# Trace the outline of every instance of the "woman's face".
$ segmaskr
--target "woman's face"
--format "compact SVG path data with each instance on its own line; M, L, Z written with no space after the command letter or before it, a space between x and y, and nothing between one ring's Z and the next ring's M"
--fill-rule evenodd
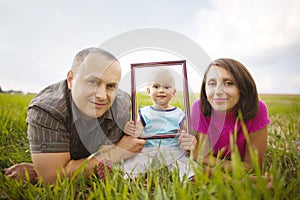
M205 85L206 95L209 102L213 109L219 112L224 112L222 113L230 112L232 109L238 102L240 98L240 93L238 88L233 77L232 76L225 68L217 66L212 66L207 73Z

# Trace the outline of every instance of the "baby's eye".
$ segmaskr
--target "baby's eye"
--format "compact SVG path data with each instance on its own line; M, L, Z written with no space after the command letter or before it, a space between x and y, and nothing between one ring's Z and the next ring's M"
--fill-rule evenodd
M156 89L160 86L155 85L151 86Z

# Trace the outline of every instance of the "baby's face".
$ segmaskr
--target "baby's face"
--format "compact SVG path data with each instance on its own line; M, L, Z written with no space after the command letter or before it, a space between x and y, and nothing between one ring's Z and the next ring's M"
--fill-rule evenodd
M153 106L159 109L168 109L169 107L169 103L172 99L176 92L174 78L170 72L171 71L165 70L158 70L156 71L150 75L149 80L149 84L147 88L147 92L150 96L152 100L153 104Z
M150 83L147 89L147 92L150 96L155 107L155 105L156 105L160 107L168 107L169 103L172 99L176 92L176 90L172 84L170 84L163 82L153 82L151 83Z

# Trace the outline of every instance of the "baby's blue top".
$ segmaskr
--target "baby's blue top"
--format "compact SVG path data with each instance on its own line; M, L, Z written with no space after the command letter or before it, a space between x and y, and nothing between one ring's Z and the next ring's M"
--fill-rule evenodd
M158 110L151 106L147 106L142 108L138 111L142 123L144 127L144 130L143 135L156 134L173 133L178 131L185 119L185 115L183 111L179 108L175 107L171 109L167 110ZM157 139L147 140L145 147L162 146L177 146L178 144L178 139L176 138L171 138L169 139Z

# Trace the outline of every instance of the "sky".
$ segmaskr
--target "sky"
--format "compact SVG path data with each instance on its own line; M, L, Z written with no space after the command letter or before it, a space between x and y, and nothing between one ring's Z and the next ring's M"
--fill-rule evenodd
M189 1L175 0L154 0L150 1L134 0L123 1L119 0L104 1L98 0L83 1L75 0L53 0L49 1L29 0L0 0L0 85L3 90L20 90L24 92L38 92L48 85L65 79L75 54L86 47L99 46L112 38L130 31L148 28L167 30L183 35L193 41L205 51L211 60L223 57L236 59L246 66L254 78L259 93L294 94L300 94L300 1L296 0L204 0L193 0ZM119 58L126 74L130 68L130 63L185 59L181 56L177 57L170 53L163 53L163 51L146 52L135 50ZM196 78L192 81L196 88L200 86L201 81Z

